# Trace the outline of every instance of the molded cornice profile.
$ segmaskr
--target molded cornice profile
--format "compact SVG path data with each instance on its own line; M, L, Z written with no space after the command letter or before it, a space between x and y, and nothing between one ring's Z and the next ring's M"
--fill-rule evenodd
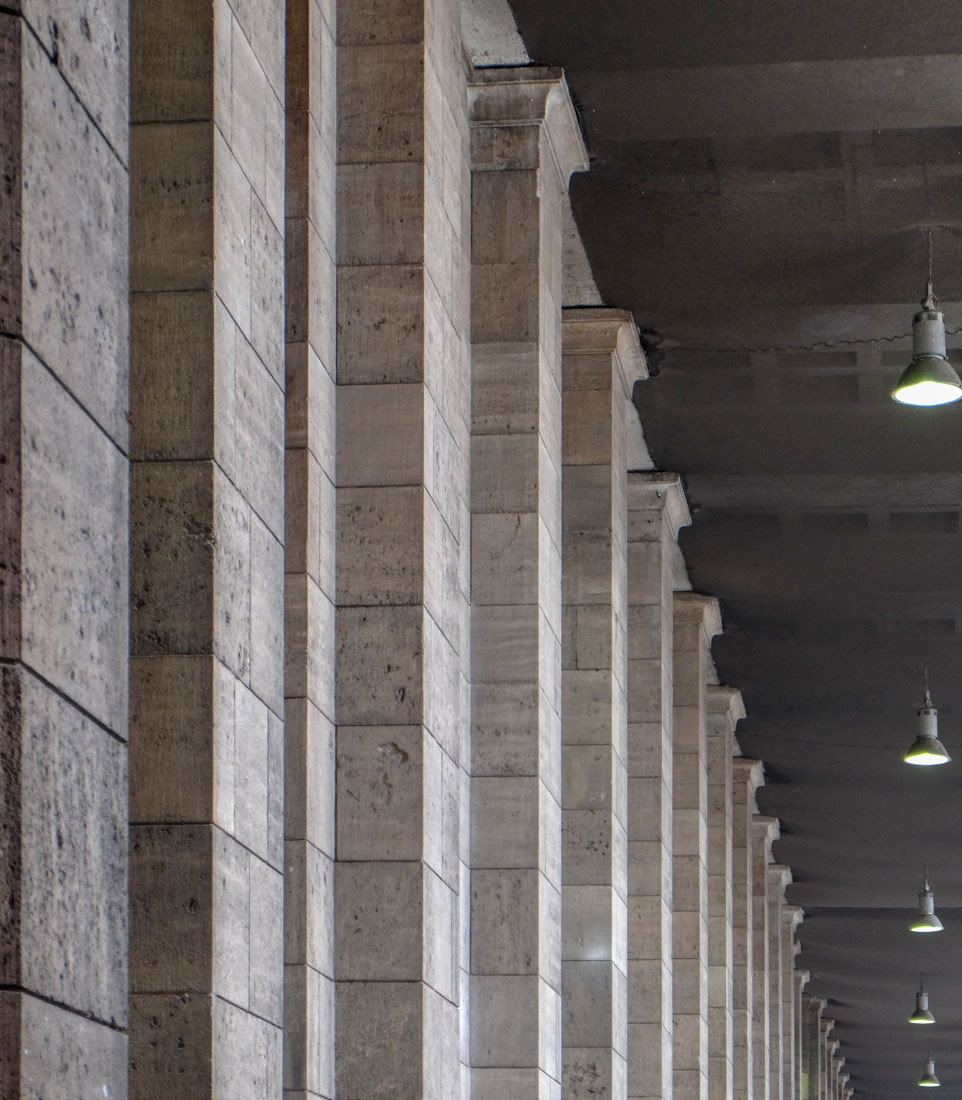
M709 684L707 688L707 708L710 714L727 717L730 724L729 729L733 731L738 722L747 715L740 689L724 685Z
M764 815L755 815L752 820L753 835L768 842L767 855L768 861L772 863L771 850L771 844L780 837L780 824L777 818Z
M784 905L782 912L782 919L785 924L790 924L793 932L805 918L805 914L803 908L797 905ZM795 945L797 949L800 945ZM790 881L794 881L790 877Z
M720 608L718 600L714 597L692 592L675 592L674 601L674 617L676 622L687 622L700 624L704 632L706 643L710 643L711 639L722 631Z
M631 512L650 512L657 509L663 513L668 522L673 540L677 538L679 530L691 524L691 517L680 474L658 471L628 471L628 481L629 541L631 541Z
M632 312L604 307L579 307L563 309L563 352L608 353L614 356L626 395L630 397L635 382L648 378L648 365L639 340L637 327Z
M753 799L758 788L764 785L764 767L762 762L753 758L737 757L733 761L733 775L736 781L745 783L749 786L748 794L749 798Z
M474 70L468 86L470 116L473 130L542 125L563 185L567 187L571 173L588 169L588 156L563 70L556 68L525 66ZM472 137L472 168L534 168L537 151L525 150L523 142L516 144L500 143L495 151L488 142L480 143Z
M783 893L789 884L793 883L793 876L790 867L784 864L776 863L771 863L768 869L769 876L773 884L780 889Z

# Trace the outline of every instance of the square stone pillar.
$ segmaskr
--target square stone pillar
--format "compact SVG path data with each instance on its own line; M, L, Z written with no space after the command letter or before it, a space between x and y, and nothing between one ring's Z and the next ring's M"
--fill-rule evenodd
M821 1032L821 1017L825 1004L824 1000L803 994L803 1042L802 1085L801 1090L802 1100L820 1100Z
M673 712L673 984L674 1052L673 1087L676 1100L707 1100L709 1057L708 1014L708 762L707 735L707 672L711 639L722 629L717 600L690 592L679 592L674 595Z
M785 1014L785 988L786 954L783 927L783 914L785 906L785 891L792 878L790 868L781 864L771 864L768 869L769 879L769 1007L770 1019L769 1040L770 1100L783 1100L784 1074L784 1064L790 1050L790 1037L787 1030Z
M829 1018L821 1017L819 1021L819 1085L821 1100L833 1100L832 1087L832 1067L831 1062L833 1053L832 1042L829 1036L835 1025L835 1021Z
M459 1095L463 1080L462 1027L469 884L466 857L467 772L469 745L467 593L468 567L469 406L468 120L457 0L344 1L337 3L337 497L336 648L337 788L334 935L335 939L337 1056L336 1091L339 1100L361 1100L389 1094L413 1098Z
M784 904L782 908L782 1004L783 1048L782 1067L784 1100L797 1100L798 1042L796 1008L798 993L795 968L795 959L799 949L795 939L796 928L803 918L803 910L796 905Z
M795 989L794 1004L795 1036L795 1100L808 1100L804 1094L807 1069L806 1043L807 1039L807 1006L805 1000L804 989L810 979L810 973L805 970L794 969L794 985ZM796 945L796 960L801 946Z
M187 1100L225 1092L243 1100L282 1090L284 795L284 218L284 18L278 7L220 0L208 6L140 0L131 6L131 456L131 1093L136 1099L174 1094Z
M335 1062L334 903L335 811L334 697L335 517L335 220L336 126L335 4L319 5L312 0L288 0L286 12L286 307L285 772L285 981L284 1088L296 1100L334 1097Z
M127 1095L128 943L128 420L129 336L128 323L128 29L126 4L112 2L80 8L14 3L0 9L0 473L0 1093L7 1097Z
M673 1030L672 997L672 697L674 588L682 579L676 574L678 530L691 520L678 474L631 472L628 477L628 1039L628 1097L661 1100L672 1096L672 1052ZM594 702L590 692L570 692L565 695L565 716L574 708L590 719Z
M521 68L477 70L470 85L472 181L471 200L471 596L472 758L471 803L471 1081L474 1100L560 1096L561 1087L561 692L562 688L561 487L562 450L561 271L562 200L571 172L588 166L577 120L561 70ZM600 935L610 943L610 928L578 924L573 911L568 933L572 940Z
M753 1100L770 1100L770 1090L771 998L770 951L770 878L768 871L772 858L771 847L779 832L777 819L755 814L752 824L753 983Z
M733 809L732 837L733 929L733 1094L737 1100L751 1100L754 1088L753 1045L754 981L754 924L752 823L757 811L755 792L763 782L763 768L761 762L740 756L733 759L732 801Z
M648 375L632 315L608 309L565 310L563 327L562 446L562 615L563 697L588 693L596 703L590 715L563 710L562 734L563 1090L573 1100L601 1095L614 1100L625 1100L627 1084L627 496L626 450L629 416L637 417L629 399L635 381Z
M736 746L734 734L736 724L745 714L741 693L736 689L711 684L708 688L708 863L709 885L709 1093L711 1100L732 1100L734 1085L734 905L733 860L734 853L733 750Z

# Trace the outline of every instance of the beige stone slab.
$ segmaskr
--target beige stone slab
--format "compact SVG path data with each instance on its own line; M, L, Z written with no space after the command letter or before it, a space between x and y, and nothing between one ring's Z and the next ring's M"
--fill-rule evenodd
M349 384L417 382L424 378L424 303L425 283L423 269L420 265L387 264L355 267L341 266L338 270L338 381ZM403 318L400 324L386 323L391 314Z
M476 975L472 983L471 1012L471 1065L481 1068L488 1066L518 1068L539 1064L539 1036L541 1021L540 1002L541 998L540 981L536 976L490 976Z
M471 339L477 344L512 342L517 343L538 343L540 336L538 301L540 271L538 263L521 262L517 263L504 263L474 264L472 271L472 318Z
M124 746L24 669L12 665L3 669L0 715L10 743L6 758L7 779L0 814L0 828L9 845L19 845L20 858L8 861L0 873L4 903L0 911L11 934L0 954L3 983L24 988L103 1021L126 1021L127 954L127 890L126 821L127 760Z
M284 546L256 515L251 514L250 568L253 583L250 596L251 650L250 685L255 694L269 706L275 716L283 715L284 681L283 609L284 605Z
M213 1001L213 1048L217 1053L213 1060L213 1100L235 1098L250 1100L275 1093L282 1087L282 1033L280 1028L219 998Z
M419 607L343 608L337 616L337 711L340 721L347 724L392 724L409 725L423 715L422 611Z
M338 984L336 1003L337 1034L345 1037L338 1047L337 1070L337 1095L348 1100L359 1100L376 1094L385 1079L392 1081L400 1095L415 1096L419 1094L422 1068L422 1047L423 993L419 982L351 982Z
M131 83L131 119L132 123L167 122L212 118L214 109L215 70L217 74L216 84L230 88L230 12L226 2L185 10L178 0L159 0L152 3L134 3L130 5ZM214 48L226 28L228 48L223 52ZM220 122L229 125L229 115Z
M471 787L471 866L478 868L534 868L540 865L544 856L540 839L540 800L539 784L537 778L495 777L473 777Z
M342 45L338 57L338 155L340 164L420 161L425 153L423 81L421 77L425 46L421 42L377 43L359 45Z
M417 163L343 164L338 169L337 235L339 263L351 265L368 264L404 264L421 263L424 259L424 189L423 166ZM371 209L378 210L378 218L370 218Z
M383 386L344 386L339 388L337 402L337 487L360 485L415 485L424 483L425 414L424 410L425 392L421 384Z

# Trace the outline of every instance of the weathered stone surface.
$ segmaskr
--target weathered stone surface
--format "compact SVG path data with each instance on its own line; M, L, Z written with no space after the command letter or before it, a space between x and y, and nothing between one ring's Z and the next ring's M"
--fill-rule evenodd
M4 801L0 830L5 852L20 852L1 861L0 890L5 900L2 915L6 949L0 956L4 984L20 986L100 1020L124 1027L127 1013L127 955L126 752L124 746L25 670L9 666L0 670L4 785L17 796Z

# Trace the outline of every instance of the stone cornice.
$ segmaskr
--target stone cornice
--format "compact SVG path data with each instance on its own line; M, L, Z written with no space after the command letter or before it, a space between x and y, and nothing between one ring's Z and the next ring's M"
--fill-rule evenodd
M473 128L542 125L562 184L566 188L571 173L588 169L588 156L563 70L536 66L480 68L473 72L468 86L470 116Z
M738 782L745 782L748 786L748 794L749 800L754 799L755 793L759 787L764 786L764 767L762 762L756 759L738 756L733 759L733 781Z
M752 820L752 827L753 835L758 838L767 840L769 844L768 854L771 855L770 845L780 837L780 825L778 819L770 816L756 814Z
M709 713L726 716L730 720L732 729L746 714L742 695L739 689L724 685L709 684L707 690L707 708Z
M677 473L658 471L629 471L627 487L628 511L648 512L659 510L663 512L668 522L673 538L677 539L678 530L691 524L691 517L681 478Z
M708 642L722 630L720 607L718 600L714 597L688 591L674 593L674 616L676 622L694 622L701 625Z
M639 340L638 331L633 315L629 311L599 307L578 307L563 309L563 352L606 352L611 354L621 379L625 395L630 397L635 382L648 378L648 365Z

